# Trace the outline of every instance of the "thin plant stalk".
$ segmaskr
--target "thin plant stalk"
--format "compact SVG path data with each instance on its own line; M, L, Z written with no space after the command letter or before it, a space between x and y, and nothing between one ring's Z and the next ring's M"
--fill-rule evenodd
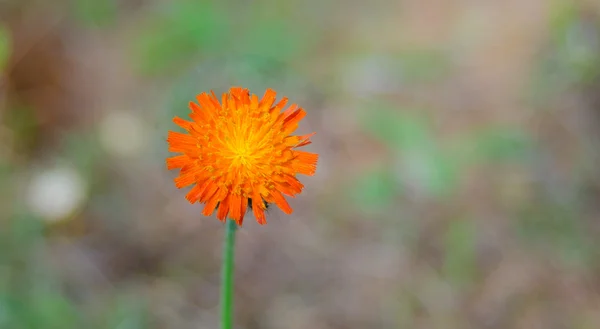
M223 251L221 281L221 297L220 301L221 313L221 329L233 329L233 288L234 266L235 232L237 228L237 224L234 220L228 219L226 224L225 237Z

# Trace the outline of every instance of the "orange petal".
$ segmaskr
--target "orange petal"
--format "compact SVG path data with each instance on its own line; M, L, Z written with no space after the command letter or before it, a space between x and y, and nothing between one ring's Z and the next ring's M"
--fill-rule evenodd
M291 147L295 147L301 141L300 136L288 136L284 138L284 142L285 146Z
M241 195L237 194L233 194L231 195L230 196L230 218L236 221L237 223L240 220L242 213L241 214L242 199Z
M189 115L192 120L197 123L204 122L208 121L212 110L212 104L210 100L206 100L207 106L203 105L202 104L203 108L197 104L193 102L189 102L189 107L192 111L193 112ZM206 98L208 98L205 93Z
M247 89L240 87L233 87L231 88L230 89L230 93L238 99L243 101L244 100L244 96L248 96L248 89Z
M197 103L190 101L188 104L188 105L191 111L192 109L193 114L199 114L203 112L203 110L202 106L197 104ZM201 95L198 95L197 98L200 104L200 102L199 100Z
M264 206L263 200L260 194L260 192L258 188L253 188L252 191L252 197L251 195L252 201L252 208L257 208L257 207L262 209Z
M311 137L316 134L314 132L313 133L299 136L288 136L284 138L284 142L286 146L291 147L298 147L306 145L311 143L309 139Z
M190 122L178 117L174 117L173 120L173 122L184 129L189 131L191 128L193 124L194 123Z
M305 140L297 144L295 147L300 147L308 145L312 143L313 142L308 139L305 139Z
M290 175L284 175L285 182L290 186L290 188L294 193L295 194L299 194L302 190L304 187L304 185L296 178Z
M312 133L300 136L298 136L300 140L300 142L293 147L299 147L307 145L313 143L310 141L310 137L314 136L316 133L314 132Z
M292 175L296 173L290 174L283 174L277 175L273 177L276 189L282 193L291 197L296 197L294 196L302 191L303 185Z
M186 196L186 199L192 204L200 200L200 197L206 188L211 182L210 180L205 180L204 182L198 183L190 190Z
M185 152L189 150L196 148L197 140L193 137L191 135L173 131L169 131L168 134L167 141L169 144L169 152Z
M210 199L206 204L202 212L203 215L206 216L211 216L219 202L218 197L217 199L216 195Z
M273 190L275 191L271 191L271 196L273 200L276 204L283 212L287 214L292 214L293 210L283 196L279 191Z
M210 92L211 94L209 98L215 109L219 109L221 107L221 103L220 105L218 98L212 89Z
M281 116L284 120L286 118L298 109L298 105L296 104L292 104L287 110L283 112Z
M276 92L272 89L268 88L265 93L258 105L259 109L264 110L265 110L271 107L275 100L276 96Z
M306 112L302 109L298 109L298 110L291 114L286 118L285 119L283 125L282 133L287 135L291 133L297 129L299 121L305 117L306 116Z
M207 185L205 189L200 193L198 197L201 202L205 202L211 199L216 193L218 189L218 185L212 180L210 179L208 180L207 181Z
M250 106L253 110L254 109L258 108L258 96L254 94L252 94L250 102Z
M200 105L195 112L205 113L209 113L214 111L215 107L214 103L211 100L208 94L206 93L202 93L196 97L197 100Z
M222 221L225 221L229 212L230 208L230 196L232 195L227 195L220 203L218 208L217 211L217 218Z
M282 192L281 193L291 197L295 197L295 194L291 187L288 185L290 184L277 182L275 183L274 183L278 191Z
M203 170L202 168L198 167L193 167L193 168L182 174L174 179L175 184L177 188L182 188L190 185L197 182L197 177Z
M315 173L316 169L316 165L318 160L318 154L311 153L302 151L297 151L295 150L293 151L295 158L292 162L293 168L299 173L311 176Z
M242 225L245 215L247 211L248 203L248 198L246 197L242 197L241 211L241 215L239 221L238 220L238 225Z
M273 118L277 117L280 113L283 108L284 108L288 101L288 99L287 97L283 97L276 105L269 110L269 112ZM291 106L295 106L295 104Z
M189 116L195 123L197 123L205 121L204 116L198 113L190 113ZM188 131L192 132L196 132L199 130L198 127L193 124L192 125Z
M257 222L261 225L262 225L266 224L266 220L264 210L257 206L256 205L255 207L253 202L253 213Z
M228 99L228 95L227 93L223 93L222 97L221 98L221 104L220 108L222 109L227 108Z
M166 161L167 169L170 170L178 168L181 168L185 165L191 162L191 159L186 155L178 155L180 156L176 156L169 158L167 158Z

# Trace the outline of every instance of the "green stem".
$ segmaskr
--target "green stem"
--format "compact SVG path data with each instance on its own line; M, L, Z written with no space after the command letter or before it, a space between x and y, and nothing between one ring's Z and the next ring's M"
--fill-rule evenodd
M233 326L233 284L234 262L235 236L235 232L237 228L237 224L234 220L228 219L226 224L226 228L224 244L222 264L221 291L221 298L220 302L221 310L221 329L231 329Z

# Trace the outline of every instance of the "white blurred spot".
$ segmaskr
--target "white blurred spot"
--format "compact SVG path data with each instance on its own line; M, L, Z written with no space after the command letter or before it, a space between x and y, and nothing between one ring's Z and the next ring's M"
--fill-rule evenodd
M64 219L75 211L85 199L85 183L82 177L73 169L65 167L45 170L36 174L32 179L28 187L26 198L29 209L47 221L58 221Z
M125 111L108 112L100 124L100 141L103 147L109 152L119 156L129 156L137 154L141 151L144 145L144 128L142 122L134 115Z

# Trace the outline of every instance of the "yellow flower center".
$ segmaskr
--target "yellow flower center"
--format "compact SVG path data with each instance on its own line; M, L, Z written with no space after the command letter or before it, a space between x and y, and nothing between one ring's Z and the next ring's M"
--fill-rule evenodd
M284 161L288 161L290 157L283 157L280 149L285 147L282 143L283 138L276 138L275 134L280 133L280 127L274 127L276 117L272 117L267 112L268 108L260 108L254 104L242 109L229 109L225 107L224 111L228 111L229 116L218 116L216 121L213 125L216 129L206 130L209 137L208 143L204 142L204 150L214 155L213 162L218 163L217 170L211 175L235 194L241 193L246 196L247 192L259 186L263 186L262 192L266 192L273 184L273 173L281 173L280 168ZM234 105L228 102L229 106Z

